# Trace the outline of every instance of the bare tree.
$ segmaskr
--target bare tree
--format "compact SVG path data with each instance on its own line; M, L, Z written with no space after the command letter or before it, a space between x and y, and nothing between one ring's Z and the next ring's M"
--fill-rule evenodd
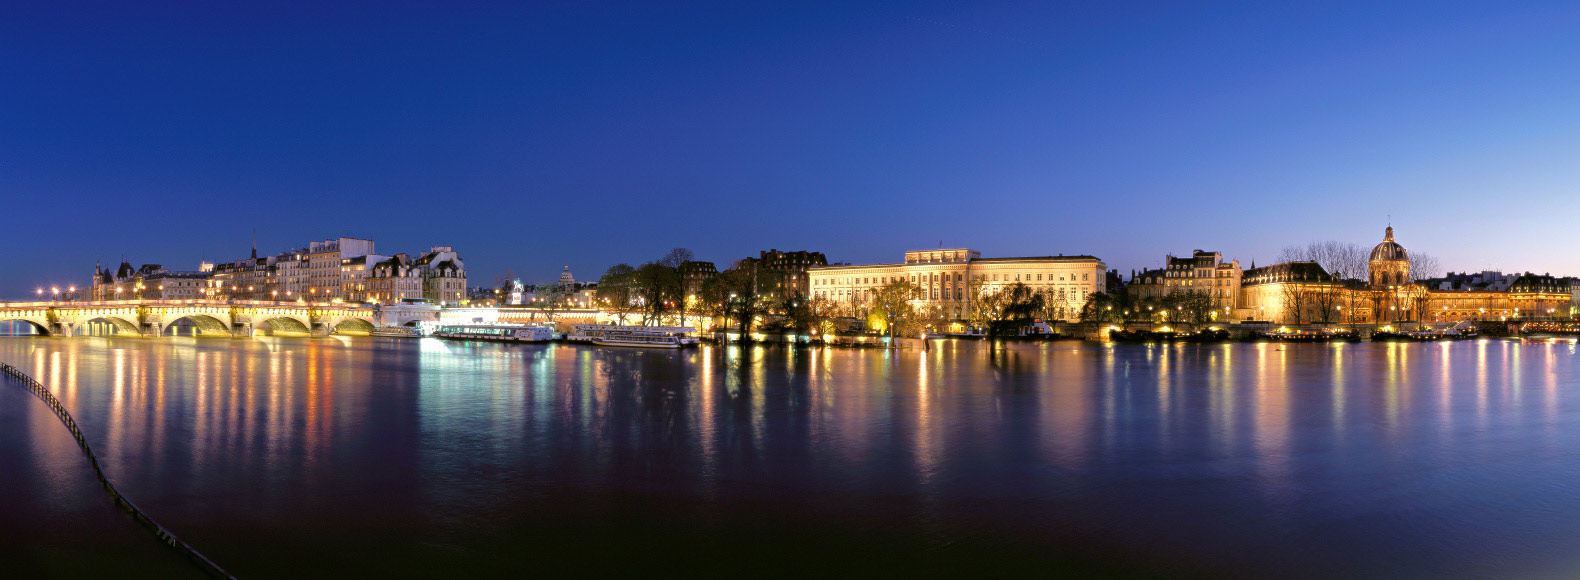
M1417 292L1411 292L1409 297L1410 301L1410 308L1415 316L1417 322L1423 323L1428 322L1428 317L1431 315L1432 309L1430 298L1430 293L1424 290Z
M1311 288L1309 295L1309 304L1318 321L1324 323L1330 323L1337 322L1342 313L1340 309L1343 292L1340 286L1333 284L1326 284Z
M1214 304L1211 296L1202 292L1187 292L1179 295L1176 305L1177 318L1181 322L1188 322L1194 324L1203 324L1211 320L1211 314L1214 309Z
M1301 261L1310 261L1318 263L1326 271L1339 280L1365 279L1369 268L1369 252L1359 244L1334 241L1310 242L1303 246L1289 246L1284 248L1278 256L1278 262Z
M1294 324L1304 324L1305 316L1310 299L1310 291L1303 283L1283 283L1282 290L1286 321L1293 320Z
M1371 318L1373 323L1391 322L1392 315L1387 314L1391 311L1387 309L1393 293L1379 289L1374 289L1367 292L1372 312Z
M679 325L684 326L687 312L688 300L697 290L686 277L686 264L695 260L695 255L691 250L677 247L669 251L658 263L674 270L677 286L674 301L677 305L679 313Z
M679 274L677 270L655 262L649 262L637 268L633 276L635 281L634 290L641 304L643 315L643 325L651 324L661 324L662 316L677 302L675 298L679 287Z
M1412 280L1425 280L1440 277L1442 274L1440 263L1436 257L1423 252L1410 252L1410 271Z

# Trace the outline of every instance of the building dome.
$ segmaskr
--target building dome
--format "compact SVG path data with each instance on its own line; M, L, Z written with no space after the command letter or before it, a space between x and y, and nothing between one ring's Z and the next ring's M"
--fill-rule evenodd
M1393 230L1391 226L1386 229L1384 241L1376 246L1375 246L1370 255L1370 261L1409 261L1408 251L1394 240Z

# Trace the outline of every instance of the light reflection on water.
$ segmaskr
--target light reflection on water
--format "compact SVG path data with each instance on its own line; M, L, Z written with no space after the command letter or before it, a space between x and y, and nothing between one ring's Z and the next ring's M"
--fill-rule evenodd
M723 546L768 558L783 545L738 539L771 530L791 534L801 572L836 570L850 541L858 554L894 552L925 566L976 557L958 545L987 545L1034 554L1072 552L1140 568L1232 576L1335 577L1562 575L1580 569L1569 547L1580 540L1580 421L1575 344L1495 341L1318 345L1243 344L1150 346L1055 343L988 352L976 344L938 343L931 351L795 350L759 346L678 352L444 342L436 340L266 338L252 340L78 338L0 340L0 357L33 373L71 408L117 483L145 508L239 575L299 572L409 576L534 572L576 551L563 538L608 538L597 550L658 550L669 541L697 548L672 555L679 570L718 571ZM26 438L0 442L9 455L43 454ZM31 420L32 440L58 437L59 425ZM819 544L801 535L857 533ZM306 551L306 563L275 557Z

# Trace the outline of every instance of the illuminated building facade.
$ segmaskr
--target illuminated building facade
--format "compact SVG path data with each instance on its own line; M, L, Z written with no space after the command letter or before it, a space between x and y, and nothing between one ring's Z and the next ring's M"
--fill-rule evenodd
M346 259L375 254L375 243L371 240L342 237L328 240L311 242L308 248L307 280L308 284L307 293L309 300L318 300L343 298L344 282L344 274L342 270L342 261Z
M1226 312L1239 306L1241 282L1244 273L1237 260L1224 261L1221 252L1194 250L1190 257L1165 256L1165 268L1132 272L1130 285L1125 289L1131 296L1144 299L1157 299L1172 295L1187 293L1205 294L1211 297L1214 310Z
M341 288L338 296L343 301L356 303L369 302L368 281L373 272L374 266L383 261L391 259L391 257L374 254L368 254L360 256L341 259L340 267L341 275Z
M366 288L365 301L378 304L394 304L409 298L424 298L423 279L420 269L414 266L412 258L408 254L400 253L387 259L378 261L372 264L368 271L368 275L363 283Z
M452 246L432 246L429 250L416 258L413 263L422 281L422 296L439 305L459 305L468 299L467 290L467 275L463 261ZM567 266L564 276L569 276L569 271Z
M1239 305L1234 314L1242 320L1263 320L1285 324L1334 323L1387 324L1399 322L1455 322L1467 320L1501 320L1570 315L1574 306L1573 284L1566 279L1528 273L1512 276L1490 271L1473 274L1450 274L1443 278L1413 280L1408 250L1396 241L1392 227L1386 228L1384 238L1369 254L1367 280L1337 280L1314 262L1291 262L1245 271Z
M1043 296L1054 319L1075 320L1089 295L1105 291L1107 278L1106 264L1093 256L1065 256L994 258L983 259L976 250L958 248L906 252L903 264L818 266L809 268L810 296L861 307L870 304L884 285L897 280L907 281L919 289L918 298L911 302L918 307L939 307L945 316L955 319L965 319L970 316L972 304L983 295L998 292L1017 283L1023 283Z
M128 262L124 262L114 271L100 268L96 263L94 276L86 295L89 299L100 300L137 299L141 298L183 300L207 298L213 293L212 273L205 271L171 271L158 264L145 264L135 269Z

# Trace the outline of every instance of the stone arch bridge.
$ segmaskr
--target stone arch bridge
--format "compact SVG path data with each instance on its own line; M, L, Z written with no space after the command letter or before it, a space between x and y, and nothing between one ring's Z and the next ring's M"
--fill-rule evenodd
M82 302L22 302L0 303L0 321L21 321L29 323L41 334L55 336L84 336L95 323L115 328L116 334L154 337L166 335L166 330L180 320L189 320L196 333L205 336L249 337L261 331L291 333L321 336L337 333L364 333L378 326L400 326L439 320L439 307L430 305L376 305L258 301L194 300L118 300Z

